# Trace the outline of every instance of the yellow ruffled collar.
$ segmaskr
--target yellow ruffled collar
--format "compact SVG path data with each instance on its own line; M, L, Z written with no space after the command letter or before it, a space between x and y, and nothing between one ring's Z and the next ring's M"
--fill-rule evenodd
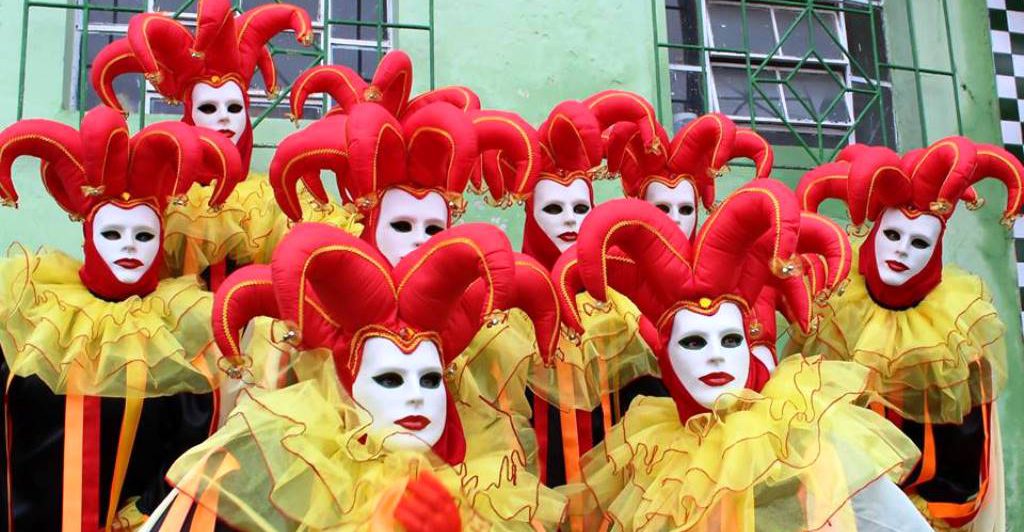
M65 394L71 389L86 395L123 398L129 395L160 396L185 392L202 393L212 390L216 384L216 350L211 343L210 315L212 308L212 295L202 290L196 280L181 278L162 281L153 293L143 297L132 297L120 302L110 302L94 297L79 280L78 273L82 263L60 252L48 251L33 253L16 244L0 262L0 319L6 324L0 331L0 345L12 374L23 377L38 376L55 394Z
M456 400L467 439L466 461L451 467L430 453L385 453L365 435L366 418L340 387L327 366L320 379L306 381L268 393L248 389L224 426L202 444L185 453L172 467L167 477L185 494L200 499L200 484L193 479L215 477L220 496L215 511L221 519L237 528L271 530L297 527L315 529L350 527L360 529L372 523L394 524L387 507L399 498L406 482L419 470L431 471L453 495L467 527L484 522L499 529L528 527L534 520L549 530L558 524L564 503L559 495L541 485L536 477L528 472L515 446L516 432L499 416L488 414L488 405L464 403L474 388L464 381L465 394ZM244 474L216 474L228 456Z
M1005 328L982 280L953 266L944 267L941 283L917 306L904 310L890 310L876 304L869 295L864 278L858 274L855 266L844 292L831 298L820 312L817 330L804 341L802 351L809 355L819 354L833 359L854 361L871 371L870 389L878 393L886 406L911 419L923 422L926 409L931 422L959 422L966 413L979 404L994 400L1005 387L1007 376L1004 336Z
M820 527L862 487L887 473L897 480L915 464L918 452L912 442L884 419L853 403L862 394L867 372L850 364L794 357L783 360L761 393L748 390L721 397L712 412L693 417L681 425L674 402L669 398L642 398L635 401L623 419L585 459L585 481L599 508L623 530L688 529L714 525L724 514L736 529L742 523L774 530L797 530ZM779 514L779 506L793 501L798 490L814 490L815 506L781 513L793 522L770 523L770 516ZM847 447L861 441L873 441L871 448L849 457ZM824 489L816 484L826 479L841 479L845 484Z

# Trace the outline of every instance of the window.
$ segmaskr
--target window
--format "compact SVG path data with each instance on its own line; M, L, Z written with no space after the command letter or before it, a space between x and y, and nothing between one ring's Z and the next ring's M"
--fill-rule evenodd
M835 149L847 139L874 143L895 142L895 129L891 111L891 84L885 71L877 66L886 62L881 7L872 3L860 5L858 10L843 10L843 2L820 2L813 8L789 2L744 2L725 0L666 0L669 72L673 127L677 129L700 113L719 110L738 122L753 126L773 143Z
M268 96L259 73L255 75L249 91L254 127L267 117L284 118L288 112L288 92L293 81L303 70L320 63L349 65L367 79L371 78L380 56L393 46L393 35L396 29L433 31L430 24L401 24L394 22L394 0L286 0L307 10L313 22L315 37L313 47L302 47L291 32L279 33L268 44L275 61L281 94ZM148 11L168 12L183 24L194 30L197 0L72 0L66 5L25 3L25 17L31 9L66 9L74 23L70 48L68 106L82 112L98 104L99 100L88 81L93 59L104 46L126 35L129 18L135 14ZM148 113L180 115L181 107L168 102L139 75L125 75L116 79L114 88L128 111L139 116L143 124ZM320 95L315 95L307 102L306 117L319 117L326 104ZM235 0L237 7L242 11L282 0ZM22 111L21 100L26 92L24 74L19 78L19 118ZM25 36L20 61L24 62L33 37Z

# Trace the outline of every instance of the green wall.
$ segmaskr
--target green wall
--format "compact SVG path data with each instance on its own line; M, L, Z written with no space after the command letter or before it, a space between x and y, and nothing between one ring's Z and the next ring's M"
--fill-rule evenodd
M554 104L566 98L581 98L608 87L632 90L655 99L654 55L650 3L642 0L590 0L582 3L565 0L436 0L434 19L434 60L437 85L464 84L474 88L486 107L514 109L533 123L539 123ZM1024 452L1024 366L1021 353L1020 314L1011 236L996 223L1006 194L997 185L983 184L980 191L990 201L979 212L957 212L946 238L945 258L982 276L990 287L1009 330L1007 336L1011 366L1011 386L1001 400L1001 416L1007 474L1008 515L1024 515ZM999 143L999 128L985 0L949 0L955 66L960 77L959 98L965 134L977 140ZM70 75L65 65L72 17L60 9L33 9L30 19L25 117L46 117L77 124L77 112L63 111ZM77 253L81 242L79 226L70 222L43 191L33 162L20 161L14 169L21 200L20 210L0 209L0 246L18 240L31 247L47 244ZM916 92L911 76L893 75L900 149L910 149L957 131L949 80L924 76L922 85L926 132L921 129ZM0 1L0 80L0 127L15 119L22 6L19 0ZM911 0L919 63L924 67L948 70L948 49L938 0ZM885 3L890 60L910 65L906 4L900 0ZM395 42L414 57L416 90L427 89L430 39L424 32L400 30ZM497 211L474 198L465 219L493 222L507 230L515 243L521 239L522 208ZM398 4L399 20L406 23L426 23L429 19L426 0L405 0ZM269 120L256 129L257 142L269 143L294 130L285 120ZM721 196L745 179L744 169L721 181ZM253 169L265 172L272 150L256 150ZM800 156L781 148L776 159L779 164L800 164ZM599 200L617 195L616 183L599 183ZM799 174L789 171L778 175L792 184Z

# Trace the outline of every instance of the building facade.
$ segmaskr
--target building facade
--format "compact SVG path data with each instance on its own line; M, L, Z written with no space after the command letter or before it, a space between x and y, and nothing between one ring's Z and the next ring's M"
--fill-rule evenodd
M322 62L350 65L369 78L381 52L397 47L409 52L415 62L414 92L451 83L472 86L487 107L512 109L538 124L554 104L611 87L639 92L655 103L662 123L673 131L697 114L718 110L764 134L776 147L776 175L791 184L807 169L828 160L849 141L883 144L904 152L948 135L963 134L982 142L1005 143L1019 156L1024 156L1021 125L1024 103L1024 0L589 0L581 3L558 0L284 0L306 7L316 23L316 44L303 49L288 35L278 36L271 44L285 88L304 67ZM97 100L87 80L92 59L102 46L124 35L130 15L146 10L171 11L184 22L194 19L195 0L15 0L0 2L0 127L20 117L52 118L74 124ZM1011 387L1000 400L1007 475L1008 515L1024 515L1024 397L1019 286L1024 286L1024 266L1014 266L1013 237L998 224L1004 192L985 182L978 188L989 204L977 212L957 212L946 237L945 258L984 277L1007 324ZM56 246L75 253L80 237L42 188L34 162L20 161L14 168L22 198L20 210L0 209L0 242ZM252 93L256 142L253 169L265 173L274 145L295 128L286 118L288 90L269 97L257 80ZM142 76L124 76L115 87L130 114L132 126L180 116L181 110L147 88ZM522 208L499 211L475 197L464 219L493 222L507 230L514 243L521 239ZM722 194L750 176L750 168L736 167L723 179ZM596 188L599 201L619 195L616 182L602 182ZM330 103L316 99L306 107L306 119L317 117ZM235 0L243 10L274 0ZM1018 225L1015 235L1024 238L1024 225ZM842 219L840 208L828 213Z

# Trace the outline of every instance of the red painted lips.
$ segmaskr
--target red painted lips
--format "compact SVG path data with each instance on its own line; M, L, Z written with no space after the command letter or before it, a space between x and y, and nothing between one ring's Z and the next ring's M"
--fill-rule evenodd
M427 427L431 422L429 419L423 416L415 415L411 415L395 421L395 424L412 431L420 431Z
M886 263L889 268L895 272L903 272L909 270L909 266L897 261L893 260L887 260Z
M714 372L699 378L701 381L710 386L717 387L725 385L734 380L733 376L724 372Z
M577 241L578 235L576 232L564 232L566 233L558 234L558 238L566 242L573 242Z
M144 263L138 259L128 258L123 258L115 261L114 263L122 267L128 269L136 269L142 267Z

